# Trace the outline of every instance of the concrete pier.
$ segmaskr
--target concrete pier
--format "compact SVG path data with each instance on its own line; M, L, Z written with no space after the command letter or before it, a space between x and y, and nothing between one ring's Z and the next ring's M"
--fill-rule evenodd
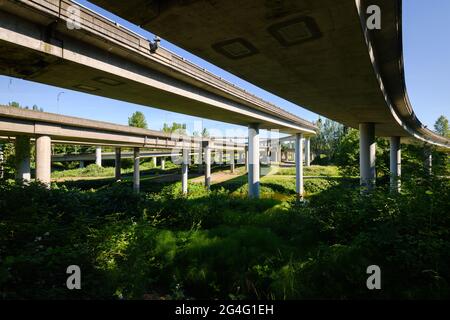
M390 138L390 185L391 191L395 192L399 192L401 187L401 183L400 179L401 175L401 141L400 137L396 136Z
M310 138L305 138L304 143L305 143L304 147L305 151L305 166L308 167L311 165L311 159L310 142Z
M116 181L117 181L121 180L121 148L115 148L115 177Z
M298 199L302 199L303 197L304 192L303 173L303 140L302 135L301 133L297 133L295 137L295 154L296 176L296 191Z
M375 165L376 159L375 123L362 123L359 125L360 135L360 185L368 189L372 189L376 183L376 169Z
M249 142L248 151L248 188L248 192L249 198L259 198L260 194L260 160L259 162L260 154L259 125L255 124L249 126L248 131L248 144Z
M209 142L205 141L207 142L203 142L205 166L205 173L204 171L205 177L205 187L209 189L210 189L211 183L211 150Z
M21 181L26 183L31 181L30 157L31 156L30 139L28 136L17 136L15 143L15 150L16 172L16 180Z
M134 149L134 163L133 182L133 190L137 193L141 192L140 191L140 148L136 147Z
M189 149L183 149L183 153L182 170L181 179L182 177L182 193L186 195L188 192L188 176L189 156Z
M100 147L96 147L96 160L95 162L97 166L102 167L102 148Z
M51 138L48 136L40 136L36 138L36 181L44 184L49 187L51 182Z

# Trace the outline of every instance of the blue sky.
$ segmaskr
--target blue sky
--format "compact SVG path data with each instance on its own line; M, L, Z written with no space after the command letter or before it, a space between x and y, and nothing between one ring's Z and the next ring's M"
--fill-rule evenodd
M403 14L404 42L404 54L406 78L409 95L414 109L420 120L431 128L438 117L442 114L450 118L450 44L448 40L448 23L450 16L450 0L405 0ZM227 129L237 129L245 133L245 128L147 107L122 102L59 88L34 83L8 77L0 76L0 104L6 104L10 101L17 101L23 105L31 106L35 104L42 107L45 111L123 124L127 124L128 117L135 111L140 111L144 113L150 128L158 130L162 128L164 122L173 122L186 123L191 131L195 121L203 120L203 126L207 128L215 128L223 131ZM273 95L238 78L163 40L162 45L172 51L249 91L305 119L312 121L317 119L318 115ZM116 21L128 28L151 39L153 35L83 0L78 0L79 3L91 8Z

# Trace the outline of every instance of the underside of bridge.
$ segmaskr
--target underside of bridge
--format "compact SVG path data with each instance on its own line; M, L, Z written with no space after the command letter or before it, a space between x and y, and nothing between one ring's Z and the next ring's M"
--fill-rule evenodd
M356 129L360 123L375 123L375 135L410 137L414 135L421 140L444 145L449 144L448 140L435 135L424 127L415 116L407 96L403 70L402 43L401 0L376 0L368 2L361 0L249 0L245 1L233 0L150 1L136 0L117 2L102 0L93 0L92 2L223 68L244 79L294 103ZM381 8L382 28L365 33L366 7L375 4Z
M247 93L206 72L183 59L175 56L166 50L161 49L155 54L149 53L147 40L92 12L84 11L82 29L69 30L59 10L45 11L52 1L5 1L0 7L0 73L6 75L87 93L191 115L246 126L250 123L259 123L263 129L278 129L284 132L292 133L300 131L314 134L314 125ZM67 6L73 2L65 1L59 9ZM241 96L232 93L237 91Z

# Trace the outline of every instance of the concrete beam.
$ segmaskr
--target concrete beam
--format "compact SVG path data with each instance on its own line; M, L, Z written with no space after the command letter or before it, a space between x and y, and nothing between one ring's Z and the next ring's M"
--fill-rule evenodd
M376 182L376 153L375 130L375 123L362 123L359 125L360 135L360 185L365 188L371 189L375 186Z
M249 188L248 192L249 198L259 198L260 194L260 154L259 131L259 124L253 124L248 126L248 144L249 142L248 151L248 188Z
M9 54L8 62L0 61L0 70L7 70L8 63L21 63L35 59L42 59L45 63L45 76L41 75L43 66L36 66L26 73L14 68L10 70L9 75L19 77L33 77L33 81L81 91L120 100L210 119L244 125L251 122L260 122L264 128L278 128L287 132L296 130L314 133L314 125L256 97L161 47L156 54L150 53L148 40L91 11L80 7L80 29L68 29L65 24L72 19L67 14L67 5L78 6L70 0L55 4L52 0L50 11L48 1L19 1L2 1L2 9L0 13L0 40ZM58 34L58 42L54 44L53 38L44 36L49 21L57 21L54 31ZM113 80L113 85L106 85L100 81L79 87L75 85L96 77L106 78L108 82ZM70 78L57 76L64 72L70 72ZM116 83L120 84L121 89L117 91ZM97 29L101 24L102 33Z
M21 181L26 183L31 181L30 157L31 156L30 151L31 153L30 142L30 138L27 136L17 136L15 143L15 150L16 172L16 180Z
M15 136L23 136L46 135L52 137L52 142L56 143L67 144L121 147L140 147L160 149L173 149L185 144L185 141L190 141L190 148L194 148L200 141L198 137L182 136L183 141L176 141L172 140L169 134L158 131L143 129L103 122L49 113L4 106L0 105L0 134L8 137Z
M116 181L120 181L121 179L121 148L115 148L115 177Z
M134 163L133 182L133 190L137 193L141 192L140 191L140 148L135 147L134 150Z
M165 164L166 160L165 157L162 157L161 160L161 170L165 170Z
M40 136L36 138L36 181L41 183L49 187L51 182L51 138L48 136Z
M95 162L97 166L102 167L102 148L100 147L96 147L96 158Z
M153 157L152 160L153 167L156 168L157 166L157 157Z
M182 170L182 192L185 196L188 192L188 176L189 156L189 149L183 149L183 153Z
M302 199L303 197L304 192L303 173L303 138L301 133L297 133L295 137L295 154L296 176L296 191L298 199Z
M401 183L400 179L401 175L401 140L399 136L395 136L390 138L390 185L391 191L396 192L400 192Z

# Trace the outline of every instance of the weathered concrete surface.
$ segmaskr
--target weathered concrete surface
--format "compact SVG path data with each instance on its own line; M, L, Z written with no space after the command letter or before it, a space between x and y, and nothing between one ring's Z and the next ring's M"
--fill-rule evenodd
M159 131L143 129L109 123L59 115L50 113L29 110L11 107L0 106L0 135L9 136L25 135L29 136L44 135L50 136L54 141L80 144L87 143L97 143L100 145L115 145L133 147L135 146L168 149L186 145L192 148L198 148L202 141L202 138L198 138L186 136L176 136L172 137L170 134Z
M70 18L68 6L78 6L71 1L35 0L4 0L0 8L0 73L6 75L120 100L225 122L243 125L250 123L260 123L261 128L279 129L284 132L302 132L314 134L315 127L310 123L258 98L168 51L161 48L151 54L148 40L84 8L80 8L81 16L81 29L69 29L67 23Z
M296 134L295 139L295 156L296 178L296 190L297 196L298 198L302 198L304 193L304 188L303 167L303 138L301 134Z
M264 1L260 0L174 1L151 1L137 0L123 1L91 0L96 4L121 16L248 81L306 108L357 129L359 123L374 122L376 135L388 137L393 136L412 137L447 148L450 144L449 140L436 135L422 125L415 115L407 95L403 68L402 39L401 0L316 0L312 1L302 0ZM366 31L366 6L374 4L380 6L382 14L382 30Z
M260 192L260 156L259 129L258 125L253 124L249 126L249 130L248 163L248 194L250 198L259 198Z
M390 186L392 191L396 192L400 191L401 185L400 176L401 178L401 141L400 137L391 137L390 140Z
M51 138L48 136L39 136L36 140L36 181L37 181L50 187L51 177Z
M27 182L31 181L31 171L30 167L31 157L31 153L30 138L26 136L17 136L15 143L15 151L16 179L20 181Z
M376 180L376 152L375 129L375 123L363 123L359 125L360 135L360 185L369 189L371 189L375 186Z

